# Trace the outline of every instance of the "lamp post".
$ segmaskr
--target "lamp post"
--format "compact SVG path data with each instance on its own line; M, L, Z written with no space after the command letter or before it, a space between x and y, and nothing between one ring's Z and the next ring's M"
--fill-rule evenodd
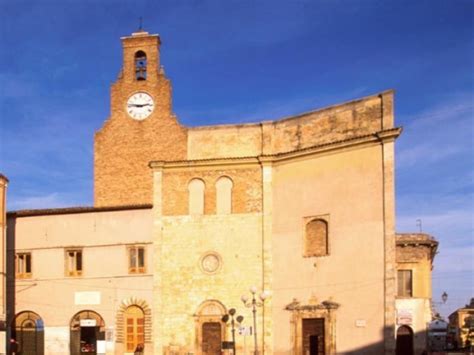
M256 313L257 307L263 306L264 302L267 297L265 290L259 296L260 302L256 298L257 288L253 285L249 290L252 296L250 300L248 296L244 295L241 296L241 299L244 305L249 308L252 308L253 318L254 330L253 328L254 334L254 355L258 355L257 331L256 320Z
M236 312L235 308L231 308L228 313L223 316L222 319L223 322L226 323L229 321L229 317L231 319L231 323L232 341L232 345L233 355L237 354L236 353L235 338L235 325L234 316ZM235 320L240 324L243 321L244 317L240 315L236 317L235 316Z

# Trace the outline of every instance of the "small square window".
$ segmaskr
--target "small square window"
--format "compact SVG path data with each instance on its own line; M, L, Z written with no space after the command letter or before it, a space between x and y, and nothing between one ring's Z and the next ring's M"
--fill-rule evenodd
M73 249L66 250L65 255L66 272L66 276L81 276L82 274L83 267L82 262L82 250L74 249Z
M16 253L15 258L15 272L16 278L29 278L32 276L32 272L31 253Z
M128 264L129 273L132 274L146 273L145 264L145 247L143 246L132 246L128 248L129 263Z

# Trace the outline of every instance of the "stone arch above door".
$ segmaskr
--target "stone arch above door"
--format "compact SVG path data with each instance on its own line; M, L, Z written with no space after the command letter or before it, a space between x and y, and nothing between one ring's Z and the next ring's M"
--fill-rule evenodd
M144 314L144 336L145 344L152 343L152 327L151 329L152 321L152 315L151 310L147 302L144 300L133 297L131 297L122 301L117 312L116 319L116 343L124 343L125 340L124 317L126 311L129 307L134 306L141 308Z
M220 325L221 341L227 340L226 339L225 323L222 322L222 318L227 312L226 308L220 301L216 300L207 300L200 304L195 314L195 351L196 355L203 355L202 347L203 343L203 327L207 324L213 323L217 325L217 323Z

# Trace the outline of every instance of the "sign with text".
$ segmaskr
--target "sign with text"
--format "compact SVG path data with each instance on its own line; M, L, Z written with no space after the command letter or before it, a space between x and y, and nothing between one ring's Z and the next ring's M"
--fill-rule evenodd
M401 309L397 310L397 324L400 325L411 325L413 322L413 311L410 309Z
M97 323L96 319L81 319L80 322L80 326L83 327L94 327L98 324Z

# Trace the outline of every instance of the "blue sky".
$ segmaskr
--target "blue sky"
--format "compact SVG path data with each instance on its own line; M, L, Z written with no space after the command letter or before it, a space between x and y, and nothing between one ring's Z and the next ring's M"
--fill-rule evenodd
M101 127L109 112L109 86L117 77L121 64L121 37L137 30L139 17L143 16L144 28L162 37L162 63L173 84L174 110L183 124L191 126L208 124L248 122L278 118L368 95L391 88L396 90L396 124L405 127L396 147L397 231L417 231L416 220L421 218L423 231L430 233L440 241L440 251L435 260L433 299L439 300L443 290L449 293L448 302L438 308L445 315L468 302L474 295L474 238L472 217L474 209L474 124L473 29L474 4L471 0L387 1L372 0L278 1L249 0L229 1L113 1L109 0L95 1L14 1L0 0L0 171L10 178L8 207L14 209L91 205L93 189L93 133Z

